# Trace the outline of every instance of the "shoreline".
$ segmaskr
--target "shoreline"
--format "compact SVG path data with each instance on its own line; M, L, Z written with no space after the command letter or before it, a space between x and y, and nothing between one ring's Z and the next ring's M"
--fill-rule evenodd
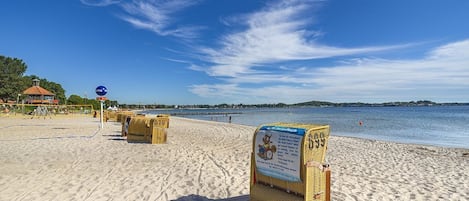
M433 144L427 144L409 143L397 141L384 140L376 139L372 139L368 138L360 137L345 135L334 135L331 131L331 136L338 137L348 138L366 141L377 142L390 143L400 145L408 146L412 146L419 147L419 146L424 147L431 147L439 149L449 149L454 151L463 153L464 152L468 152L469 154L469 148L460 147L448 146L439 145Z
M379 141L391 143L407 145L420 146L427 146L441 148L452 149L461 150L459 151L469 150L469 147L461 147L453 145L447 145L433 144L427 143L429 144L419 143L412 143L404 142L397 140L394 141L390 140L384 140L376 138L375 139L357 136L347 135L347 133L337 134L332 131L331 132L331 136L340 137L351 138L364 140L375 141ZM192 118L186 116L182 116L176 115L176 117L181 118L185 118L193 120L208 121L208 122L225 123L229 123L224 121L210 120L205 120ZM231 123L238 125L255 127L256 126L240 124L236 123ZM146 115L153 115L150 113Z
M229 122L231 117L231 122L244 125L257 126L262 124L282 121L291 122L318 123L331 125L331 130L333 135L355 137L401 143L426 145L453 148L462 148L469 149L469 138L467 137L466 126L467 122L463 121L468 117L469 108L466 106L457 106L453 107L393 107L385 108L375 107L335 108L331 109L311 108L293 108L287 109L283 108L255 109L256 110L243 109L233 110L229 109L209 110L199 112L217 112L225 113L235 111L243 114L223 115L190 115L192 116L172 115L189 118L222 122ZM145 113L165 113L192 112L188 110L170 110L166 111L145 111Z
M121 123L107 122L103 129L98 130L100 120L87 117L36 119L0 117L0 173L0 200L174 200L178 201L195 200L200 201L217 200L234 201L249 200L250 154L252 150L252 138L256 127L178 117L171 117L167 143L159 145L126 142L125 138L120 137ZM331 135L326 158L332 169L332 200L469 200L469 149L449 148L421 145L404 144L357 138Z

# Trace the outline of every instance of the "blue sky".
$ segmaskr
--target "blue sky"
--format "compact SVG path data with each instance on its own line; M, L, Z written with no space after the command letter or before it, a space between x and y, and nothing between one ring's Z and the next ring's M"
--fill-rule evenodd
M1 0L0 13L0 55L23 59L28 66L26 75L34 75L62 84L67 96L74 94L90 98L96 97L95 89L99 84L108 87L108 98L124 103L147 104L212 104L227 103L231 104L278 103L294 103L315 100L338 102L367 102L374 103L394 101L430 100L438 102L469 102L469 1L463 0L444 1L440 0L399 0L387 1L365 0L346 1L330 0L313 1L309 0L262 1L258 0L54 0L42 1L20 0Z

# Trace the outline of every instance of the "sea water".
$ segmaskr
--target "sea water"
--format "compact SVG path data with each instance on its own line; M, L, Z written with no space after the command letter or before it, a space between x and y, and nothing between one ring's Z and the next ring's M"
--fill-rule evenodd
M331 135L354 137L403 143L430 145L459 148L469 148L469 106L416 106L414 107L301 107L279 108L231 109L210 109L188 110L183 109L167 110L154 110L144 111L144 113L159 114L169 114L191 118L204 120L228 122L231 118L232 123L254 126L258 126L262 124L278 122L288 122L318 124L327 124L331 126Z

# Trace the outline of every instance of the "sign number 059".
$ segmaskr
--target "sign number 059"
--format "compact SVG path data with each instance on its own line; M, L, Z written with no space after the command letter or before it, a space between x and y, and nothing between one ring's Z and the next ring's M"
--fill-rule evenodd
M308 143L308 148L311 150L316 148L317 149L321 147L324 147L325 143L325 136L324 132L316 133L318 132L314 133L314 137L313 134L309 134L308 137L309 145Z

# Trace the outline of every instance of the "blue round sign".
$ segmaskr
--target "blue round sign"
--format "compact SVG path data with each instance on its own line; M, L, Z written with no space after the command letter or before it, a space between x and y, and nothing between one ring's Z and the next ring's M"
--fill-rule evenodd
M100 96L103 96L107 94L107 88L103 86L98 86L96 89L96 94Z

